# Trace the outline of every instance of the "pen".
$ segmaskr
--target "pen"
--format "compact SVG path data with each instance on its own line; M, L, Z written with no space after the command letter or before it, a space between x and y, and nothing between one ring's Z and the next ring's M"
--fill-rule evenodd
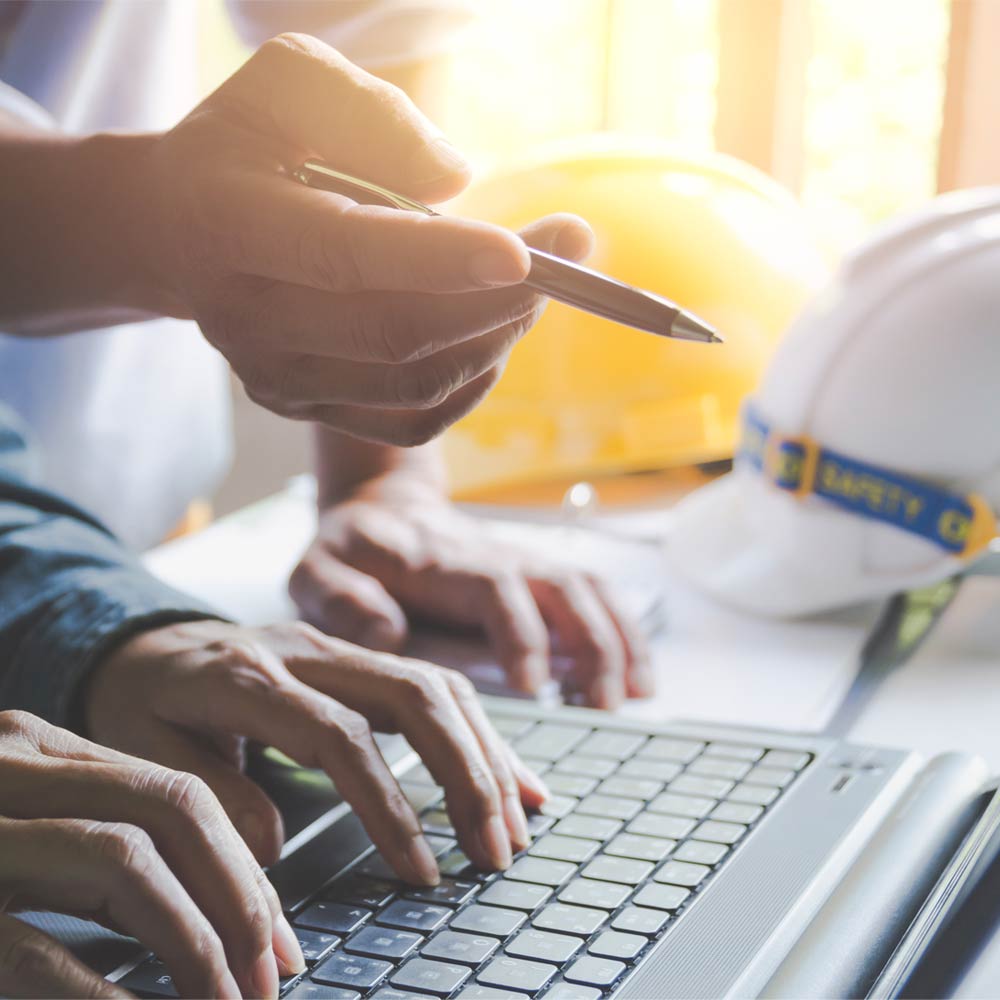
M536 249L528 247L531 263L529 274L523 284L551 298L622 324L661 336L703 343L722 343L721 339L712 327L675 303L654 293L633 287L601 273ZM435 215L439 214L424 204L372 183L338 171L319 161L308 160L295 170L293 176L305 185L345 195L359 202Z

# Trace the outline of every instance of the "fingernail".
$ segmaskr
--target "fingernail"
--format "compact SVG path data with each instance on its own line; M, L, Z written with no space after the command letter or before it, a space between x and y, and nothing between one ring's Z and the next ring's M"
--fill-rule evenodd
M576 261L584 259L592 252L595 240L593 231L581 221L577 223L571 223L564 226L557 233L554 246L554 251L557 256Z
M474 253L468 258L467 271L472 280L483 286L503 286L518 283L527 276L527 270L523 261L508 252L484 249Z
M519 850L526 848L530 842L530 836L528 831L526 817L522 806L516 795L504 796L504 815L509 834L513 841L515 847Z
M254 965L251 976L251 981L257 997L261 997L267 1000L277 1000L279 989L279 974L275 957L271 949L268 949L259 956Z
M430 183L458 174L471 173L470 163L448 139L439 138L424 147L418 155L417 162L414 167L414 181L419 184Z
M612 711L619 707L622 697L621 682L610 677L604 677L596 681L592 688L594 703L597 707L607 710Z
M286 976L300 973L305 970L305 961L296 935L284 915L279 915L275 920L273 930L273 946L281 974Z
M499 815L492 815L480 830L479 836L481 852L497 869L505 870L511 866L512 858L510 836L504 823Z
M437 885L440 881L440 875L436 860L424 836L417 836L411 843L405 856L416 882L428 885Z

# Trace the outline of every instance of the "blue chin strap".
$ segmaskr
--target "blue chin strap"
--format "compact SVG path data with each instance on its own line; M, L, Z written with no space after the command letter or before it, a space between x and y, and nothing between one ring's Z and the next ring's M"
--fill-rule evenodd
M949 554L962 559L969 559L984 549L997 534L997 520L987 501L977 493L965 495L948 492L927 482L857 460L828 448L806 436L790 437L777 432L747 403L743 416L743 432L736 462L751 466L776 487L800 497L817 496L854 515L886 523L930 541Z

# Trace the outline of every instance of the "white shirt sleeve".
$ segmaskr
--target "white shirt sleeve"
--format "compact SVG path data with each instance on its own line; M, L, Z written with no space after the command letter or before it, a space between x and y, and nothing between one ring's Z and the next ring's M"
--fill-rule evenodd
M370 70L399 63L430 58L452 50L465 29L475 22L478 4L473 0L312 0L226 0L236 28L244 41L253 47L284 31L302 31L323 39L357 64Z
M50 130L56 128L56 124L51 115L40 105L19 91L0 80L0 112L32 126L43 129Z

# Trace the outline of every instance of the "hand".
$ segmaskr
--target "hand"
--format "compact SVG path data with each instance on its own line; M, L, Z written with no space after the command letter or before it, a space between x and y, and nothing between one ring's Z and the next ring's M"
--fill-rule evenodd
M644 638L599 579L484 539L482 525L462 515L435 488L412 482L405 472L378 477L364 484L352 497L321 512L318 533L291 577L289 589L304 619L325 631L373 648L398 651L406 640L409 614L449 624L483 627L514 688L535 692L549 674L549 629L559 648L574 660L574 678L591 706L614 709L625 696L646 696L653 690Z
M243 737L274 746L304 766L324 769L353 808L386 861L406 880L424 885L438 881L438 868L415 815L375 744L372 731L402 732L446 792L449 814L461 845L471 860L484 869L508 867L513 849L527 847L528 837L522 801L537 807L546 797L545 789L490 726L469 683L460 675L417 662L370 651L326 637L303 623L253 629L217 622L197 622L149 631L127 642L94 671L84 699L88 732L108 745L200 776L213 790L257 857L267 864L277 858L283 840L279 812L259 787L240 773Z
M227 818L214 795L198 778L166 769L83 740L23 712L0 712L0 911L39 907L86 916L138 939L165 961L182 995L192 997L277 997L278 975L302 971L305 965L295 936L282 914L275 892ZM0 916L0 994L63 997L119 997L131 995L97 976L52 939L12 917Z
M542 301L518 284L529 272L526 242L506 230L480 222L359 205L346 197L302 186L288 172L310 155L424 201L439 201L457 194L469 180L468 165L398 89L365 73L313 37L285 34L266 43L242 68L174 129L151 140L138 173L147 189L132 198L141 205L143 268L161 311L197 319L207 339L225 355L255 401L287 417L314 420L371 440L407 445L428 441L475 406L494 384L510 349L534 322ZM524 230L523 239L575 258L587 253L592 234L573 216L553 216Z

